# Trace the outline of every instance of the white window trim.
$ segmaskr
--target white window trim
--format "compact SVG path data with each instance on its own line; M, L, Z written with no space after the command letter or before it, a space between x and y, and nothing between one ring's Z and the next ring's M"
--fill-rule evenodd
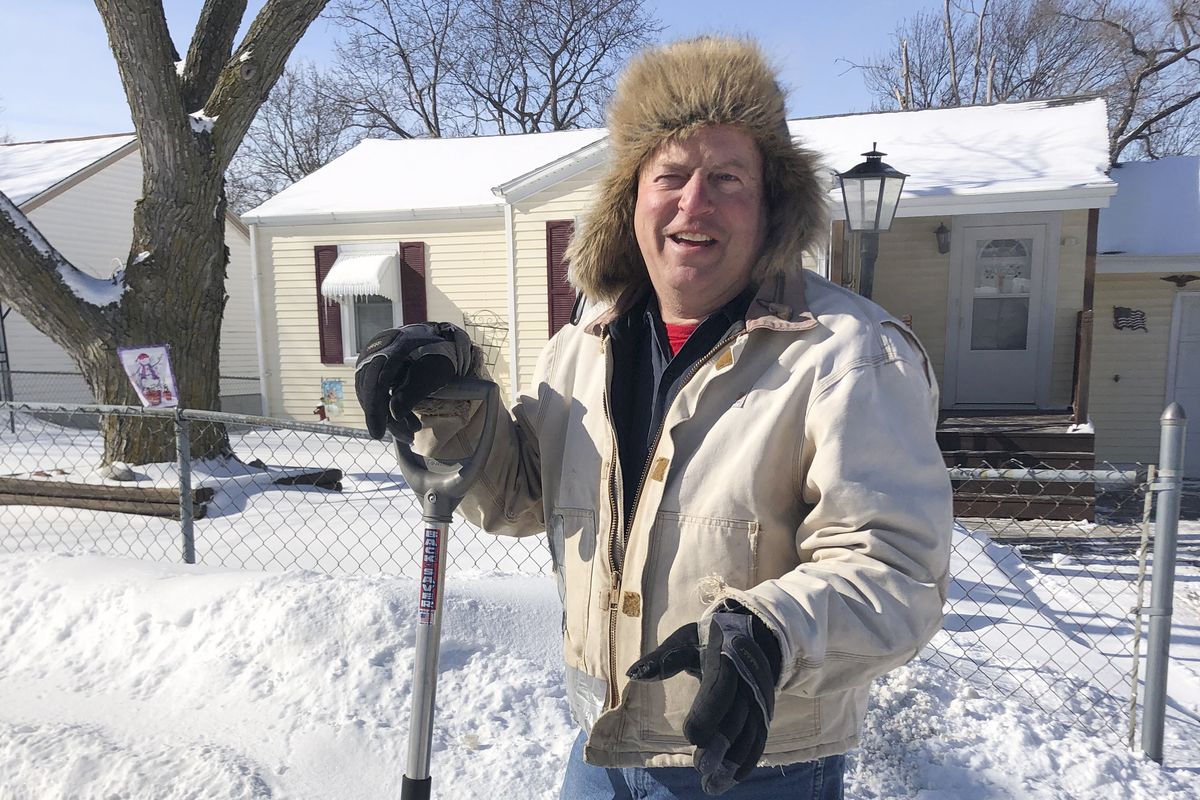
M355 322L354 303L340 303L343 356L343 364L353 365L357 362L358 350L355 346ZM370 242L338 245L339 255L360 253L365 254L381 253L395 254L399 262L401 255L399 242L393 243ZM403 315L402 304L392 301L392 327L403 326ZM394 271L393 278L396 282L396 297L402 296L399 269Z

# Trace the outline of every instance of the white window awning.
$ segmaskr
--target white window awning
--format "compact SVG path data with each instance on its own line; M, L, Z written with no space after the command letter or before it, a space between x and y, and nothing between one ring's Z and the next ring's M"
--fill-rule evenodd
M354 298L370 295L384 296L394 302L400 302L397 268L397 256L395 252L383 253L357 253L352 252L339 255L321 285L321 294L327 299L338 302L352 302Z

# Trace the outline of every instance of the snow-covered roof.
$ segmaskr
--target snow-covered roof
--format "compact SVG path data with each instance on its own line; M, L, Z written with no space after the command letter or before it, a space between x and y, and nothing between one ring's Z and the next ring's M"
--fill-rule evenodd
M68 179L80 171L133 142L137 138L132 134L120 134L84 138L8 144L0 145L0 190L19 206Z
M1100 213L1097 250L1102 253L1136 256L1168 256L1200 253L1200 156L1175 156L1147 162L1130 162L1113 169L1111 175L1120 188L1109 206Z
M1107 120L1105 101L1098 99L1055 100L915 111L874 113L797 120L790 123L793 134L805 145L819 153L828 167L841 172L861 162L875 142L886 155L884 161L908 175L897 216L922 216L951 213L1103 207L1116 187L1106 174L1108 159ZM840 191L835 214L841 214Z
M444 216L454 213L492 213L504 203L491 189L587 146L606 135L602 129L579 130L515 135L437 139L367 140L242 216L246 222L281 222L306 219L332 221L340 219L364 220L376 215L383 220L406 216Z
M861 154L877 143L888 163L909 175L898 216L908 216L1103 207L1116 186L1105 174L1108 153L1106 108L1102 99L1072 99L906 112L889 112L794 120L789 127L802 143L819 154L830 171L845 170L862 161ZM500 193L516 199L596 164L604 157L604 128L550 133L447 139L369 140L242 216L248 222L362 221L494 212L502 203ZM831 187L831 201L839 196Z

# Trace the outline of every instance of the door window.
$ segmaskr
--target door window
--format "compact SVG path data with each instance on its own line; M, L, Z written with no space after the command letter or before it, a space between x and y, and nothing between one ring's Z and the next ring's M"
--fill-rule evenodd
M1028 341L1033 247L1032 239L989 239L976 242L974 295L972 313L971 350L1026 350Z

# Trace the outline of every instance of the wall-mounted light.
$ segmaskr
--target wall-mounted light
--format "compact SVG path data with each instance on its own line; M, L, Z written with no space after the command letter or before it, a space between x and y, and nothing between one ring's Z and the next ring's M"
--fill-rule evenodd
M939 254L947 254L950 250L950 239L951 231L943 223L939 223L939 225L934 232L937 244L937 250Z

